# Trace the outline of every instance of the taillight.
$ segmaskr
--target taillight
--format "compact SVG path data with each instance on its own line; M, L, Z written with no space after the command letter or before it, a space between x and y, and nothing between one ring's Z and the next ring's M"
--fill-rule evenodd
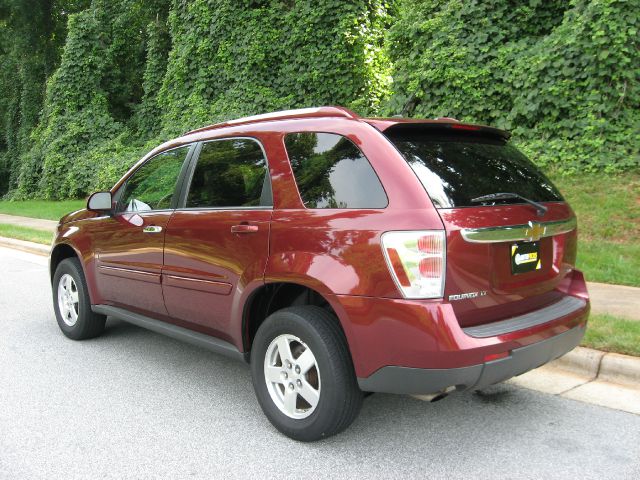
M438 298L443 296L444 286L446 251L444 231L400 231L384 233L381 238L383 252L394 280L405 298Z

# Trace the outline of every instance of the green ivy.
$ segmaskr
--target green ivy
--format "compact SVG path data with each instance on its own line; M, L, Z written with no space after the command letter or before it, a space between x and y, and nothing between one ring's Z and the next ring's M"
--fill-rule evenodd
M288 108L332 104L345 105L364 111L375 111L386 90L388 81L382 49L384 26L388 20L384 3L379 0L332 1L328 0L267 1L231 0L195 0L191 2L175 2L169 20L173 44L160 98L166 128L176 132L199 125L240 116Z
M533 0L523 1L401 0L397 21L389 33L386 46L394 65L393 95L385 107L387 113L404 113L424 117L451 116L464 120L485 123L512 130L516 141L541 166L566 172L593 170L618 170L640 166L640 55L640 2L636 0Z
M70 17L69 30L60 65L47 83L47 94L40 123L31 135L34 144L22 157L17 184L11 196L59 198L83 196L93 189L108 187L150 147L189 128L239 116L295 107L331 104L346 105L364 112L374 112L387 91L391 73L383 49L385 28L389 21L386 5L381 0L333 1L290 0L286 1L211 0L175 1L169 6L166 1L94 0L86 10Z
M144 95L143 74L146 62L145 31L151 12L143 9L142 3L123 0L94 0L89 8L69 17L68 34L59 67L49 80L41 121L32 134L33 146L23 155L17 187L13 192L14 197L40 196L47 198L73 198L85 195L97 186L103 186L124 171L121 167L114 173L114 166L131 165L140 149L141 140L133 136L128 123ZM124 154L126 158L108 158L104 152Z
M18 197L66 198L83 196L95 189L108 187L144 153L162 141L191 128L235 117L283 109L323 105L344 105L366 115L450 116L510 129L521 148L542 167L564 172L622 170L640 165L640 0L346 0L11 0L0 0L0 193Z
M144 96L137 109L134 121L137 131L143 135L148 134L158 133L161 127L162 110L159 104L159 93L162 86L167 65L168 55L170 47L170 37L165 19L157 18L147 26L147 37L146 64L143 79Z

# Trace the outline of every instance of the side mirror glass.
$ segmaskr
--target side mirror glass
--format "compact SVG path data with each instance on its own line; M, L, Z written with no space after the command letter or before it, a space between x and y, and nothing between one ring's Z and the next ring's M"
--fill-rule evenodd
M87 202L87 209L91 211L97 211L101 212L108 211L112 210L112 197L111 192L105 191L107 192L97 192L92 194L89 198Z

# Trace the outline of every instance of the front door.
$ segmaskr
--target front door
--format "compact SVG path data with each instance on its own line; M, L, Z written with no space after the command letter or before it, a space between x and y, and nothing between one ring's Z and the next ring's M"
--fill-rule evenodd
M167 227L165 241L165 255L162 282L165 302L169 315L180 323L185 323L231 342L229 320L233 304L248 283L263 278L268 255L269 232L272 207L270 183L265 156L260 144L254 139L236 138L219 140L203 143L184 200L184 208L179 208L171 218Z
M158 154L143 164L131 175L122 188L115 214L111 217L101 219L94 230L95 249L97 253L97 285L102 297L110 304L152 315L166 315L160 282L163 262L163 251L166 228L175 206L176 186L190 147L185 146Z

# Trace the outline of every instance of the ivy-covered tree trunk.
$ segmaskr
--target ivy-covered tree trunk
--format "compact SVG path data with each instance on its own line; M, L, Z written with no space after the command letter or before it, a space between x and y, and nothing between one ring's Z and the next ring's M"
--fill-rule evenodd
M101 171L111 169L103 163L112 161L108 156L113 150L114 145L122 149L130 132L126 127L143 95L143 76L145 61L145 27L154 13L145 8L145 3L125 0L93 0L89 8L69 17L69 31L59 67L49 80L42 121L33 134L36 140L29 152L25 154L15 195L20 196L40 195L49 198L77 197L87 194L98 183ZM131 154L131 149L123 148Z
M61 47L65 40L67 15L88 5L88 0L37 0L26 2L22 0L0 0L0 116L2 123L0 130L0 196L10 188L16 188L23 163L32 143L31 133L39 122L45 94L45 83L59 62Z
M162 19L160 15L147 26L146 65L143 78L144 97L136 112L135 125L139 134L144 135L158 134L162 126L162 113L159 102L159 96L166 70L169 52L171 44L167 23L166 14Z

